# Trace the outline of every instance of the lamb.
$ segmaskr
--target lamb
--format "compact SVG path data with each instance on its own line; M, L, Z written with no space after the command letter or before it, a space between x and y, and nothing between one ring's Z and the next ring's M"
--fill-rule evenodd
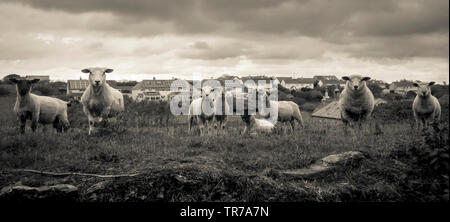
M39 96L30 92L33 84L38 82L40 79L28 80L10 79L11 82L16 84L17 96L16 102L14 108L14 110L20 123L20 130L21 134L25 134L25 127L27 119L31 121L31 128L34 133L37 127L37 123L41 123L42 125L51 124L60 132L67 131L70 125L68 120L67 111L67 107L70 106L70 102L66 102L56 98L44 96Z
M295 122L297 122L298 123L300 127L304 127L304 123L299 107L295 102L289 101L271 101L271 106L273 106L273 103L278 103L278 122L285 123L289 122L290 124L291 132L293 132L295 128Z
M366 81L370 80L370 77L363 77L359 75L343 76L342 80L346 80L346 84L345 88L342 92L339 99L339 107L341 111L341 118L346 127L350 123L357 123L361 126L362 122L366 121L370 117L372 112L374 108L374 97L370 89L366 86Z
M413 83L414 86L417 87L417 94L415 98L412 106L414 117L416 121L418 127L423 126L423 127L427 126L431 122L440 120L441 112L441 107L439 102L437 98L431 95L431 91L430 87L436 83L431 81L429 84L423 84Z
M250 135L254 134L263 133L272 133L275 126L272 122L265 119L258 119L254 116L256 115L247 115L242 117L243 121L245 122L247 126L245 131L249 133Z
M114 69L104 68L89 68L81 70L84 73L89 73L89 85L83 94L81 98L81 102L83 105L83 110L89 121L89 136L96 130L96 126L100 123L105 124L109 122L116 122L116 117L124 112L124 99L122 93L116 89L112 88L106 81L106 73L111 73Z

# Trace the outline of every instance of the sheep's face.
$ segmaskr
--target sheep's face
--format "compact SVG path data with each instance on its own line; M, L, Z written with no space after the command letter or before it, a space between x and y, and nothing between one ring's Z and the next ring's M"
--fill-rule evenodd
M205 99L210 98L208 99L213 99L214 95L214 93L215 89L209 86L204 86L202 89L202 98Z
M89 80L91 85L96 89L100 88L106 81L106 73L110 73L114 70L113 69L103 68L88 68L81 71L84 73L89 73Z
M36 83L40 80L38 79L28 80L24 80L10 79L10 81L16 84L17 90L19 94L19 95L23 96L27 94L31 91L32 84Z
M429 97L427 96L431 95L431 90L430 86L434 85L435 83L436 82L431 82L427 84L423 84L413 83L413 86L417 87L417 95L424 97Z
M370 77L363 77L359 75L354 75L350 76L345 76L341 78L344 80L346 80L346 84L347 88L351 91L357 92L363 90L366 86L366 81L370 80Z
M215 107L214 106L214 95L215 89L209 86L205 86L202 88L202 92L201 95L203 100L206 100L206 102L209 102L211 108Z

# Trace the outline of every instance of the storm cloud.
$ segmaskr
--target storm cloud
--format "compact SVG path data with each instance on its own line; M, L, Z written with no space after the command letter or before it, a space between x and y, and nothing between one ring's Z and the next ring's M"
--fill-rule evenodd
M178 73L184 75L199 73L218 75L225 72L256 73L266 74L273 73L289 74L298 73L303 76L333 72L339 74L358 72L364 67L376 78L390 81L408 73L414 78L421 78L427 74L433 75L427 79L448 80L449 34L449 2L440 0L363 1L359 0L328 1L322 0L180 0L176 1L158 0L77 0L0 0L0 24L2 28L0 35L0 64L3 70L1 76L10 72L54 72L59 69L66 70L66 74L59 74L61 78L69 78L77 74L81 66L99 65L114 66L117 72L143 74ZM428 66L421 68L418 64Z

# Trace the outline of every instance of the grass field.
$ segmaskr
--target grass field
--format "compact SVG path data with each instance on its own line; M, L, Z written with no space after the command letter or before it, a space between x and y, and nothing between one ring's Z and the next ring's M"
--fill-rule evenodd
M306 112L302 112L306 127L291 133L277 133L270 135L240 136L244 126L239 117L231 117L225 133L201 137L187 134L187 116L171 117L168 127L154 122L162 116L135 104L127 104L124 124L125 132L96 136L87 136L87 119L82 112L82 104L75 104L69 108L69 118L72 128L68 133L59 134L52 130L42 131L40 125L36 133L32 133L28 125L24 136L19 134L16 119L12 111L16 96L0 97L0 187L18 183L35 186L68 183L78 186L81 191L79 201L357 201L448 201L448 179L442 179L440 174L428 174L427 164L419 162L415 150L425 149L426 133L413 128L410 119L399 121L372 120L379 124L383 134L376 133L374 124L364 126L361 131L355 130L346 136L342 130L342 123L338 121L313 118ZM300 168L328 155L346 151L362 151L366 158L359 167L344 167L336 172L316 179L306 180L287 179L273 175L272 171ZM105 179L75 176L61 178L13 172L6 170L19 168L63 172L76 172L106 174L141 173L137 177L127 178ZM88 188L104 180L106 186L94 195L88 192ZM448 129L448 110L442 113L447 116L440 127ZM443 148L448 153L448 136Z

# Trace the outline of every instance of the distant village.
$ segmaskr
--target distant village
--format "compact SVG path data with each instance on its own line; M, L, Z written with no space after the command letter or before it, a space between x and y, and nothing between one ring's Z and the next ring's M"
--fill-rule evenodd
M143 101L168 101L180 91L174 92L170 90L172 84L177 78L167 79L158 79L154 78L140 81L123 81L107 80L108 84L122 92L126 96L138 102ZM256 82L263 80L268 83L271 80L278 81L281 86L292 91L311 90L317 87L324 88L333 88L334 92L338 93L345 86L345 81L340 79L334 75L317 75L310 78L302 78L266 76L250 76L238 77L225 74L216 79L220 81L227 80L233 80L237 77L244 82L250 79ZM389 83L379 80L370 80L370 84L375 84L380 88L382 94L388 94L393 93L401 95L405 95L409 92L414 92L413 81L407 80L402 80ZM64 84L59 84L59 92L65 94L69 97L78 101L89 84L88 79L78 79L76 80L69 80ZM43 82L51 82L50 75L29 75L24 78L31 79L39 79ZM330 98L326 89L323 94L324 99ZM185 80L192 86L193 80ZM446 85L445 81L443 84Z

